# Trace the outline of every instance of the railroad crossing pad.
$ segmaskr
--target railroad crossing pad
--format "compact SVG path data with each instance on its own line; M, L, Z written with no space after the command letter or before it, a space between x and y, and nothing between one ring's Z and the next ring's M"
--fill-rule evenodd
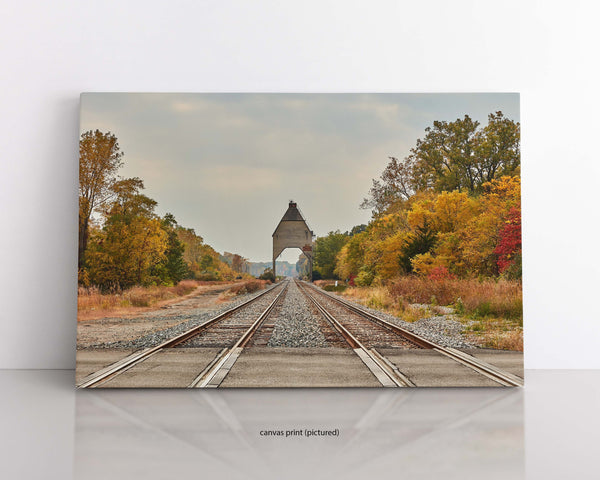
M76 351L76 384L79 384L85 377L106 367L126 357L134 351L131 349L85 349Z
M501 385L477 372L433 350L426 349L412 350L381 348L377 350L384 355L397 366L400 371L415 383L417 387L497 387ZM501 359L504 353L513 354L510 361L515 363L522 362L522 353L518 352L488 351L487 356L479 358L500 368L504 368L510 362L508 357L504 359L504 364L495 359ZM511 373L518 374L514 371L507 368ZM517 358L520 353L521 359Z
M356 354L352 350L336 348L290 348L254 347L243 352L227 376L220 385L221 388L234 387L378 387L382 386Z
M459 349L463 352L471 355L485 362L492 364L500 369L522 378L524 378L524 373L523 352L473 348L471 349Z
M161 351L119 375L114 377L103 383L98 387L115 388L187 388L197 376L214 358L221 349L217 348L173 348Z

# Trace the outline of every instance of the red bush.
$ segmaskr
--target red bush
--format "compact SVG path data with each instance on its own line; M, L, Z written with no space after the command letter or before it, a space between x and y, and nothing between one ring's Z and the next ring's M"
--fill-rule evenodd
M445 266L435 266L428 275L428 279L438 281L455 279L457 277L453 274L451 274Z
M493 252L499 256L497 263L500 274L513 264L515 256L520 253L522 248L521 237L521 210L513 207L507 216L504 226L500 229L498 244Z

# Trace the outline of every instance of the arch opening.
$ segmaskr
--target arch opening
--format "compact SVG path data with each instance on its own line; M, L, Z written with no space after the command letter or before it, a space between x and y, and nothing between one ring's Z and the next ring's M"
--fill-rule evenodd
M309 257L298 247L286 247L275 260L276 267L280 275L285 276L290 276L294 278L310 279L311 275L311 266Z
M296 202L290 200L288 208L276 228L273 234L273 257L272 255L274 277L276 278L276 260L287 248L299 248L308 260L309 274L309 280L312 281L313 251L313 239L314 235L297 206Z

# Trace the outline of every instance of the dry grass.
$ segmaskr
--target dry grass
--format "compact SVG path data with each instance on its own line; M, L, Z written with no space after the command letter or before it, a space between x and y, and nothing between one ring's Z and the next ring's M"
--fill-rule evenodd
M488 319L472 322L467 327L467 336L471 341L484 347L503 350L523 351L523 332L520 326L501 319Z
M396 316L408 322L413 322L425 317L427 313L425 309L412 307L404 298L394 298L390 293L389 289L382 286L376 287L349 287L341 294L370 308L377 309Z
M195 290L201 282L190 280L183 280L175 286L169 287L160 286L154 287L134 287L120 293L108 294L102 294L98 288L94 287L87 288L79 287L78 294L78 312L83 313L95 310L110 310L119 308L134 307L148 307L162 301L172 299L186 295Z
M312 283L315 285L321 288L328 285L335 285L335 280L316 280ZM338 281L338 283L342 283L344 282Z
M522 290L520 282L503 280L496 281L491 279L480 281L475 279L461 280L456 279L436 280L431 280L415 277L402 277L389 286L390 295L395 298L402 298L411 303L417 303L455 306L458 314L466 314L476 318L495 317L518 320L522 318Z
M244 284L237 285L229 289L225 294L227 296L242 295L248 293L252 293L264 288L273 282L267 280L252 280L242 283Z
M350 287L342 294L366 306L386 312L410 322L440 313L440 305L451 306L456 314L456 319L465 324L466 332L472 341L484 347L519 351L523 351L522 318L522 291L520 282L503 280L462 280L454 279L432 280L415 277L402 277L388 286L358 287ZM424 304L426 308L418 308L413 304Z

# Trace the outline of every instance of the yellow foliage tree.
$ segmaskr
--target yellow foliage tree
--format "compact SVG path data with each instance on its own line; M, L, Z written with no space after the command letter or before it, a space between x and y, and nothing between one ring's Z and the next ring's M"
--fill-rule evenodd
M144 285L152 282L150 275L151 269L161 263L165 258L165 251L167 247L167 234L161 227L160 220L151 218L137 217L129 222L117 221L111 223L101 230L95 230L92 235L88 258L91 282L104 288L122 289L135 285Z
M426 253L417 255L411 259L411 263L413 268L414 273L420 276L428 276L434 268L440 264L439 258L434 258L429 251Z
M345 279L349 278L354 275L357 275L364 262L365 250L366 242L369 237L367 232L362 232L351 237L348 241L342 248L336 257L336 267L334 271L340 278Z
M480 198L480 214L473 218L465 228L460 232L460 243L462 251L462 257L466 270L472 274L487 275L493 275L497 273L496 256L494 252L498 239L499 232L511 208L520 206L520 177L510 177L506 176L483 185L485 192Z
M399 260L401 254L407 238L407 233L403 231L398 231L393 235L378 243L375 247L378 252L378 260L376 270L378 277L383 280L388 280L399 275L401 271Z

